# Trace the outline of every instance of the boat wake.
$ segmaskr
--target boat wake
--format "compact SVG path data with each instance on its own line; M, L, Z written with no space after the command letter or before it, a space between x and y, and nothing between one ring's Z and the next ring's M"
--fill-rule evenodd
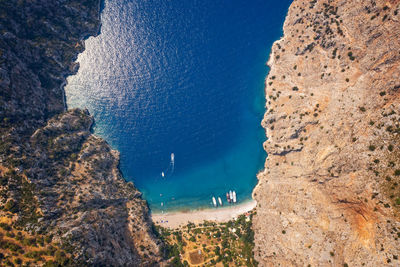
M171 160L170 164L171 170L171 176L173 174L174 170L175 158L174 153L171 153Z
M174 153L171 153L169 168L168 166L167 170L161 172L161 174L162 178L166 178L167 176L169 177L173 175L174 171L175 160L175 156Z

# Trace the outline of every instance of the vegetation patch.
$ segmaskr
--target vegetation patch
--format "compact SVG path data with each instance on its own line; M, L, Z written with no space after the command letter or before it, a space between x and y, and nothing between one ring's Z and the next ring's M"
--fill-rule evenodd
M1 211L0 214L0 260L1 266L73 266L73 264L69 257L72 256L63 250L58 243L53 242L51 235L45 235L27 232L16 224L15 215L9 212Z
M247 213L249 214L239 216L236 220L232 220L225 223L219 223L204 221L204 223L197 225L190 223L185 226L175 230L171 230L160 226L156 226L156 231L166 245L166 253L170 263L173 266L256 266L259 264L255 261L253 252L254 244L254 233L252 229L252 219L254 212Z

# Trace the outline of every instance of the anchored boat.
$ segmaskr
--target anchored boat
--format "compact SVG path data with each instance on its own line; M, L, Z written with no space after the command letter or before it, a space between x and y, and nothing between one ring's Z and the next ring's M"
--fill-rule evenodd
M223 205L222 201L220 197L218 197L218 201L220 206L222 206Z
M217 207L217 203L215 197L212 197L212 199L214 207Z

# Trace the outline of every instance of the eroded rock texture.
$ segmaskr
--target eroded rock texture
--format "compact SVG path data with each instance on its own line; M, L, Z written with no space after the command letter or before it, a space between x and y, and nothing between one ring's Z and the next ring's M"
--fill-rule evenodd
M259 183L254 192L254 197L258 201L257 215L254 219L255 241L255 256L262 266L342 266L372 266L399 266L400 249L400 224L398 214L400 203L400 120L400 97L400 8L398 0L386 1L337 0L305 1L296 0L291 4L284 26L284 36L273 45L272 52L268 64L272 67L266 81L267 110L263 122L268 139L263 145L268 154L264 172L259 174Z
M72 248L73 256L83 263L113 265L128 265L133 266L154 264L161 261L160 243L155 237L152 231L152 224L145 201L141 199L141 193L130 183L125 182L118 169L119 157L118 152L110 149L109 145L102 139L91 135L89 131L92 119L85 111L74 109L50 119L46 126L37 130L31 138L30 143L32 150L30 160L26 160L25 172L30 181L36 185L36 195L40 204L41 214L38 224L32 224L31 228L39 232L53 233L59 241Z
M99 30L100 0L77 1L73 0L49 0L16 1L0 1L0 217L12 222L13 228L44 236L63 250L63 255L56 264L111 266L145 266L159 264L162 260L162 245L153 232L147 205L133 184L125 182L118 169L119 156L103 140L92 135L89 131L94 119L85 111L78 110L65 111L63 88L66 76L75 73L78 67L74 62L78 53L84 50L83 37L97 34ZM33 259L27 258L25 260L41 265L47 260L37 253ZM15 256L2 253L11 260ZM20 258L24 251L15 254Z

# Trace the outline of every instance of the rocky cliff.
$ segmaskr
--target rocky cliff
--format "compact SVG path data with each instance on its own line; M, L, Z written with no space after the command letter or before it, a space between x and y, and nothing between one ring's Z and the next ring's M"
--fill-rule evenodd
M78 67L74 62L78 53L84 50L83 38L89 35L96 35L99 31L100 0L77 1L73 0L43 0L21 1L0 1L0 131L1 135L0 152L0 226L6 233L0 232L0 262L7 264L29 262L38 265L46 264L77 265L122 265L126 266L153 265L162 261L162 244L153 232L146 203L132 183L125 182L118 169L119 155L102 140L89 133L94 119L85 111L77 110L65 111L63 88L66 76L75 73Z
M253 194L258 203L257 214L254 219L255 241L255 256L262 266L398 266L400 254L400 223L399 219L400 197L400 58L400 0L388 0L317 0L307 1L295 0L291 5L284 24L284 36L274 43L268 64L272 68L266 80L266 111L262 125L266 130L267 141L263 145L268 154L264 171L259 174L259 183Z

